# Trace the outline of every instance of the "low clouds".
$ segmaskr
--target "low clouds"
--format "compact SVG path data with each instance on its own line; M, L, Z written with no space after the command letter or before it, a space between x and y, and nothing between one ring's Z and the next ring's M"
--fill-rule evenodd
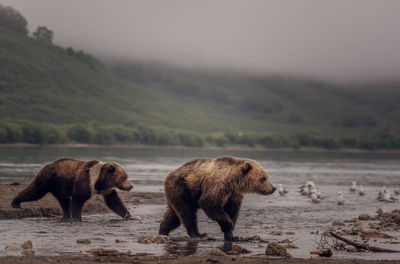
M348 81L393 79L400 78L400 2L395 0L340 0L332 1L310 0L278 0L274 1L260 0L238 1L234 0L200 1L174 0L163 1L147 0L140 1L124 0L107 1L103 0L68 0L63 1L45 0L0 0L2 4L12 6L20 11L29 21L31 32L39 25L45 25L55 31L55 43L64 46L72 46L101 56L158 61L165 61L186 66L198 66L216 68L227 68L265 73L282 73L297 74L338 81Z

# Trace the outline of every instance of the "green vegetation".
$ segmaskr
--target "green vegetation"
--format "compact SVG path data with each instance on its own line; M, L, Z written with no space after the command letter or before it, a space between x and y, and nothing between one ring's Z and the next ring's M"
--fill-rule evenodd
M53 32L44 27L37 30L34 38L27 36L26 27L19 13L11 12L20 26L19 30L1 20L1 12L5 7L0 7L0 143L13 143L22 142L38 144L71 143L106 144L182 145L195 147L210 146L239 146L281 148L315 147L331 149L340 148L387 149L400 149L400 93L399 84L393 83L374 85L356 85L344 88L337 85L306 79L268 75L263 76L240 73L216 72L183 69L162 65L139 63L111 63L106 66L89 54L69 48L65 49L52 44Z
M328 149L347 148L356 148L372 150L377 149L400 149L400 138L387 134L381 134L374 137L345 137L336 139L324 137L313 137L308 135L300 134L294 136L270 135L259 133L252 135L248 135L228 133L220 133L206 134L173 130L162 127L157 128L141 127L126 127L118 125L106 125L96 124L86 125L78 124L56 125L28 121L14 120L0 120L0 143L17 143L21 142L44 145L44 144L67 143L102 144L136 144L166 146L188 146L192 147L215 146L225 147L226 146L246 146L251 147L260 146L268 148L288 148L315 147Z

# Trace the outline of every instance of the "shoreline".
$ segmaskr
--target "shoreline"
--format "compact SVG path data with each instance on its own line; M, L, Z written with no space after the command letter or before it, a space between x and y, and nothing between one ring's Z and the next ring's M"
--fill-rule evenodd
M390 264L399 263L400 257L396 260L373 260L349 258L326 258L310 255L310 258L284 258L268 256L264 254L250 255L243 254L237 255L216 255L210 251L201 253L197 253L188 256L175 253L154 254L146 253L146 249L139 249L136 254L118 252L113 255L102 255L100 256L90 255L77 251L74 253L57 253L60 255L40 255L36 256L12 255L13 254L0 256L0 264L6 263L35 264L65 263L78 264L92 264L100 262L107 263L175 263L179 264L232 263L279 264L287 264L291 263L306 264L317 264L321 263L330 264L371 264L375 263L386 264ZM38 217L61 217L61 211L57 202L53 196L48 194L40 200L23 204L23 208L29 210L39 210ZM20 209L12 209L10 206L10 199L21 189L27 185L25 184L16 185L0 184L0 191L3 195L0 196L0 217L2 211L10 211L12 218L0 218L0 219L20 219L26 217L33 217L32 215L12 214L12 212L24 212ZM142 204L165 204L164 194L160 193L120 192L121 198L124 202L135 205ZM104 205L104 201L95 198L88 201L84 211L84 215L103 213L111 213ZM103 249L108 250L117 250L116 244L111 244L111 246ZM99 248L99 244L94 243L90 248ZM58 213L54 211L48 211L52 208L58 210Z
M32 256L18 257L10 256L0 257L0 264L18 263L19 264L37 264L64 263L84 264L105 263L112 263L116 264L123 263L144 263L151 264L155 263L176 264L195 264L218 263L234 263L257 264L333 264L373 264L377 263L382 264L395 264L400 262L397 260L373 260L351 259L332 259L319 257L306 259L296 258L281 258L262 256L244 256L232 255L224 256L202 255L183 256L167 255L156 256L144 253L135 255L121 256L69 256L65 255L61 256Z
M311 148L304 147L300 148L273 148L257 147L235 146L218 147L218 146L195 147L183 146L167 146L145 145L107 144L109 145L93 144L70 143L66 144L48 144L44 145L27 143L0 143L0 148L14 147L29 148L62 148L60 147L69 148L114 148L137 149L155 149L188 150L222 150L245 151L266 151L289 152L305 152L348 153L366 153L389 154L400 154L400 150L379 149L375 150L359 149L345 148L329 149L309 147Z

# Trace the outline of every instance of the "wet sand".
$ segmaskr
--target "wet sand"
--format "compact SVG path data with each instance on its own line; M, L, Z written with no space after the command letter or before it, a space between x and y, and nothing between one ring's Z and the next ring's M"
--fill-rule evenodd
M171 263L186 264L199 264L222 263L270 264L353 264L393 264L400 262L395 260L390 261L386 260L376 261L371 260L341 259L324 259L320 258L310 259L286 259L268 258L264 256L252 257L226 256L213 256L207 255L197 256L173 256L169 255L165 256L123 256L101 257L77 256L38 257L0 257L0 264L40 264L58 263L69 264L82 264L105 263L146 263L150 264L157 263L173 264Z
M337 264L342 263L346 264L355 263L365 264L370 263L400 263L400 260L384 260L342 259L332 259L309 255L311 258L284 258L268 257L264 254L249 256L239 255L215 256L203 251L198 253L194 252L193 255L187 256L167 252L160 256L157 254L145 253L139 250L133 254L120 253L114 256L94 256L78 253L67 253L56 256L0 256L0 263L60 263L96 263L100 262L107 263L269 263L273 264L294 263L307 263L314 264L318 263ZM24 209L11 209L10 202L17 192L27 185L16 185L0 184L0 219L20 219L26 217L60 217L61 211L55 198L49 194L39 201L21 204ZM139 205L145 204L163 206L165 203L162 193L120 192L123 201L128 204ZM98 214L102 214L110 212L105 206L101 197L96 197L87 202L84 208L84 215ZM265 246L261 251L265 253ZM242 213L245 217L246 210ZM189 243L186 238L184 242ZM95 243L92 248L97 247ZM242 244L245 248L247 244ZM400 258L400 254L396 254Z
M50 194L37 201L24 203L21 204L22 209L13 209L10 204L14 196L25 187L28 185L26 184L15 185L7 184L0 184L0 219L18 219L26 217L54 217L62 215L62 211L56 199ZM121 192L119 193L122 200L127 204L131 204L135 205L137 204L156 203L164 201L162 193ZM101 213L109 213L111 212L106 206L101 196L94 196L84 205L83 214L87 215Z

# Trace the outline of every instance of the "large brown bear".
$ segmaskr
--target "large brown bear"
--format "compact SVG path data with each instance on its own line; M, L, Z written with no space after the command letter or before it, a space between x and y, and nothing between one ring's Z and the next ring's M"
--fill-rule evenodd
M167 235L182 223L185 227L190 237L203 237L207 234L200 234L198 230L196 212L199 208L203 209L207 216L218 222L226 240L233 240L233 230L238 217L244 193L257 193L265 195L272 194L276 189L269 181L266 173L259 163L253 160L227 156L214 159L197 159L187 163L170 173L165 180L165 193L168 205L167 210L160 225L159 234L163 235Z
M34 201L41 198L49 192L53 194L58 201L63 211L63 218L67 219L72 217L74 219L81 220L81 213L84 203L92 196L98 194L102 195L108 207L117 214L124 218L129 218L130 214L120 198L115 188L126 191L129 191L132 187L128 180L128 175L118 163L112 162L101 162L96 160L88 161L83 161L67 158L62 158L48 164L42 168L31 183L24 189L12 200L11 205L14 208L21 208L19 203L30 201Z

